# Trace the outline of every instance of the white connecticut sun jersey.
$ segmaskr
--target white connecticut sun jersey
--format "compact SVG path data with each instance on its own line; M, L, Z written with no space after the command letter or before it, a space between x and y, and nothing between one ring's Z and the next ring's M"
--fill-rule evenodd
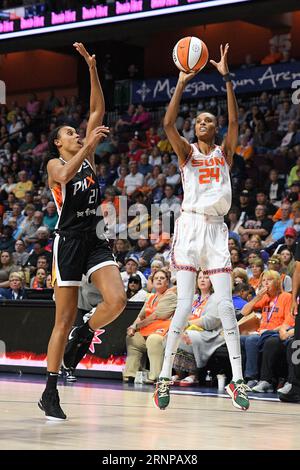
M203 155L195 144L191 144L191 151L184 165L181 166L182 183L184 192L184 196L182 204L182 210L188 212L196 212L200 214L204 214L216 216L223 216L227 214L231 206L232 194L229 167L224 155L222 148L216 145L209 155Z

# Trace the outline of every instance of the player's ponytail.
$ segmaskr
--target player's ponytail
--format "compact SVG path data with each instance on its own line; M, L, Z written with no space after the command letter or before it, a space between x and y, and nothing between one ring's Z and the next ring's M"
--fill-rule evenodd
M59 126L50 132L48 139L49 159L49 160L53 158L59 158L60 156L58 148L55 144L54 142L59 136L59 131L65 126Z

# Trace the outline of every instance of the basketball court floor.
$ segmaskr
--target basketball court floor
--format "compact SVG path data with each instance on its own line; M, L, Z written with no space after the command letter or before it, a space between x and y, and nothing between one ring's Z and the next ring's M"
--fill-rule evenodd
M243 449L300 449L300 404L284 404L278 401L276 395L255 396L248 411L243 413L233 407L230 399L212 389L191 388L182 390L175 387L172 394L170 407L162 412L152 405L153 387L130 384L125 385L117 381L84 379L80 378L76 383L59 386L62 407L68 416L68 420L61 422L48 421L36 405L44 386L44 377L0 373L0 450L143 450L173 450L226 449L230 450Z

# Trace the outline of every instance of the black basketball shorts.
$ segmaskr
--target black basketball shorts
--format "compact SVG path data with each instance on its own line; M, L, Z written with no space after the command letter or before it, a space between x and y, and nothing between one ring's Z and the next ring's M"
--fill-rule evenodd
M72 233L60 231L55 237L53 247L53 257L52 282L53 286L56 280L58 287L75 286L80 286L83 273L87 276L89 283L92 273L106 266L112 265L118 267L117 263L107 241L98 238L94 232L90 233L80 232L82 233Z

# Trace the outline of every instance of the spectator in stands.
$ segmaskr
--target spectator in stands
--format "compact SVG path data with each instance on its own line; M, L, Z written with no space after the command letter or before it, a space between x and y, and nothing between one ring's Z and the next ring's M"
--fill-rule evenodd
M21 300L26 299L26 290L22 287L23 281L23 274L20 272L12 272L9 276L9 281L8 288L0 288L0 299L15 300Z
M128 301L134 301L143 302L146 300L147 296L147 292L143 289L142 288L141 280L140 276L136 274L132 274L129 278L128 283L128 287L126 293Z
M12 235L13 233L13 229L9 225L7 226L3 226L2 231L2 233L0 230L0 252L4 250L7 250L10 254L14 251L15 240Z
M235 248L233 248L232 250L231 248L230 254L232 267L233 269L239 267L240 267L244 268L244 264L242 260L242 255L240 250Z
M109 174L108 176L107 168L105 164L100 164L98 168L97 169L97 175L98 183L100 191L101 196L104 196L106 188L107 188L109 179Z
M145 110L142 104L139 104L137 107L135 112L132 118L131 123L137 130L145 130L149 129L151 122L151 117L150 113Z
M164 270L164 264L161 260L155 259L153 259L151 263L150 270L150 272L148 276L147 285L147 291L151 293L154 292L153 281L154 274L159 270Z
M183 137L190 143L191 143L194 141L195 137L194 129L191 124L191 120L190 119L186 119L184 122L182 132Z
M268 218L272 218L270 216L274 215L276 212L278 208L269 202L267 194L263 191L259 190L256 195L256 201L257 205L261 205L266 207L266 215Z
M139 260L139 265L144 274L145 275L144 271L148 268L150 268L150 263L152 259L155 255L156 251L154 247L150 245L150 243L149 239L142 235L140 235L137 241L137 246L136 248L129 251L128 256L132 255L136 256Z
M120 239L116 239L114 242L113 252L117 262L119 266L119 268L122 268L125 264L125 259L129 250L129 244L128 240Z
M18 119L17 115L13 115L11 121L11 122L8 127L9 137L10 141L14 141L13 142L20 140L22 135L20 131L23 129L24 125L22 120ZM5 130L7 133L6 129Z
M255 218L246 220L243 225L239 226L239 234L242 235L246 234L249 235L258 235L261 239L265 239L271 232L273 225L272 221L266 216L266 207L258 204L255 208Z
M29 253L25 251L25 245L24 241L20 239L15 242L15 250L12 254L13 260L14 265L21 267L25 266L29 256Z
M31 93L29 97L28 101L26 105L26 110L31 117L36 117L40 110L40 100L39 102L35 93Z
M176 295L172 289L168 289L169 283L169 279L167 275L164 271L159 270L155 273L153 281L156 293L150 295L143 307L134 323L128 328L126 341L127 345L127 356L125 368L123 372L123 380L127 382L134 379L138 370L142 367L142 360L144 353L148 354L150 365L149 377L146 383L153 384L157 379L161 369L163 361L164 349L164 337L167 333L170 325L172 315L174 314L177 304L177 299Z
M281 261L281 256L278 254L274 254L269 258L268 263L268 268L269 270L273 270L279 273L281 278L282 285L282 289L286 292L291 292L292 290L292 281L291 277L287 274L283 272Z
M277 388L280 378L286 376L286 356L291 356L292 355L289 350L289 345L293 344L294 328L288 325L283 325L278 332L274 332L265 340L263 350L261 365L260 380L258 384L252 388L252 391L258 393L264 393L273 392ZM291 390L293 377L293 368L289 366L288 381L283 388L276 390L280 393L286 393Z
M151 150L151 153L149 157L149 162L153 167L157 165L160 167L161 167L162 163L162 158L160 149L156 146Z
M160 138L157 133L155 128L154 127L150 127L149 130L146 131L146 143L148 148L152 148L156 146L160 140Z
M35 157L40 158L43 154L46 150L47 152L48 146L47 136L45 133L41 133L40 136L40 142L32 151L32 156Z
M27 132L26 135L26 140L20 146L18 150L18 153L23 157L27 156L31 156L32 154L33 149L36 147L37 143L35 140L33 132Z
M287 275L292 277L294 272L295 266L295 262L294 258L293 253L290 249L282 247L282 248L278 250L278 254L280 255L281 263L281 269L282 273L286 273Z
M113 181L113 186L117 188L122 194L124 193L125 195L125 179L128 173L128 169L127 165L121 165L119 168L119 177L115 179L114 183Z
M218 117L218 128L217 126L218 132L218 134L222 140L227 133L228 131L227 119L225 115L221 115L219 116Z
M15 180L15 179L14 175L8 175L5 181L5 183L3 183L0 189L1 193L3 191L7 194L12 193L16 185Z
M282 59L282 55L278 50L276 46L271 44L270 47L269 53L261 60L261 64L264 65L271 65L277 63Z
M126 195L130 196L136 189L140 188L143 184L144 178L143 174L139 173L137 164L134 160L129 163L129 168L130 172L125 178L125 183L124 187Z
M22 234L22 238L24 239L26 245L30 245L35 237L36 233L38 229L42 224L43 218L43 213L40 211L35 211L33 215L32 220L27 218L23 221L25 222Z
M247 220L249 218L253 218L254 214L254 212L250 199L250 194L248 190L244 189L245 190L242 190L239 196L239 201L238 208L240 209L243 222Z
M242 283L237 283L233 286L232 299L235 310L236 316L237 316L239 320L241 316L241 311L243 307L247 304L250 290L249 284L245 282L240 282Z
M280 206L284 191L284 185L283 181L279 180L279 177L278 172L276 169L272 169L269 173L269 180L266 185L265 190L268 196L271 203L276 206Z
M33 248L30 253L28 258L27 265L30 269L30 272L33 273L36 271L37 267L38 258L43 255L44 256L45 256L47 260L49 265L51 264L51 253L45 250L41 241L38 241L34 243Z
M138 270L139 261L137 257L133 255L126 257L125 264L125 271L121 272L121 276L124 286L125 291L127 290L129 277L133 274L137 274L140 276L142 283L142 288L146 287L147 281L142 272Z
M297 237L297 230L296 232L294 225L293 227L289 227L285 230L284 235L285 236L281 238L267 248L265 250L269 253L273 253L275 249L276 253L281 251L282 249L286 248L292 251L293 254L295 254Z
M11 253L7 251L3 250L0 255L0 287L4 288L9 287L9 277L12 272L15 272L19 270L19 268L13 264L13 262L12 253Z
M291 106L289 101L288 100L283 102L282 108L279 112L278 121L279 122L278 129L279 132L288 132L289 124L292 120L293 121L297 120L297 112L295 108Z
M150 164L149 163L149 158L147 154L145 153L143 153L140 158L140 162L138 166L138 173L142 174L145 178L148 175L150 175L153 169L152 165Z
M54 202L50 201L47 205L46 212L43 218L43 226L49 227L48 228L51 233L52 232L54 231L58 218L56 207Z
M19 179L13 191L17 199L24 199L25 195L25 192L30 191L32 191L33 187L33 183L32 181L28 179L26 171L20 171L18 175L18 179Z
M254 298L242 308L242 314L246 316L253 312L261 311L262 316L260 326L257 333L247 336L241 335L241 344L246 356L245 376L248 380L248 386L251 388L255 386L259 377L258 362L258 355L260 350L263 350L265 340L275 331L279 331L282 327L289 326L293 326L293 321L290 315L292 297L290 293L282 292L280 274L274 270L264 271L262 278L262 288Z
M290 217L291 211L291 205L287 203L282 203L281 208L282 213L281 220L277 221L274 225L270 234L266 239L265 242L265 246L267 246L278 240L282 237L284 236L285 230L293 225L293 221Z
M166 180L167 184L174 186L174 187L180 183L180 175L177 171L177 168L175 164L171 163L168 166L166 174Z
M160 141L157 145L157 147L162 154L168 152L166 153L171 153L173 150L171 145L164 132L163 132L161 136L161 140ZM161 164L161 162L157 162L157 164Z
M127 155L129 162L133 161L139 163L141 155L144 153L144 149L140 148L139 143L140 142L136 139L132 139L134 140L130 140L128 144L129 151L128 151ZM150 164L152 164L152 163L150 160Z
M252 276L249 280L249 282L250 286L254 289L256 294L257 294L260 288L261 278L261 276L264 270L264 263L262 259L258 258L251 260L250 268L252 272Z
M38 268L36 272L36 274L31 280L30 287L33 289L42 289L46 288L46 283L47 273L45 269L43 268Z
M244 268L236 267L238 268L234 268L232 272L232 286L236 286L235 285L244 283L248 284L249 282L247 272Z
M9 219L10 221L11 217L15 218L18 225L21 225L25 218L25 217L22 213L20 204L19 203L15 203L12 207L12 211L6 211L5 215L3 219L3 224L5 225L9 224Z
M300 169L300 156L299 156L296 161L296 165L292 167L288 176L288 180L287 183L290 188L291 186L294 181L298 181L299 179L297 175L297 173Z
M243 134L239 136L239 144L236 149L236 153L244 158L245 161L251 159L254 154L254 150L252 145L249 142L247 135Z
M280 145L279 149L282 150L289 148L293 146L293 139L294 137L297 133L297 122L295 121L291 121L288 123L288 127L287 132L282 139ZM289 186L291 183L292 182L289 182Z

